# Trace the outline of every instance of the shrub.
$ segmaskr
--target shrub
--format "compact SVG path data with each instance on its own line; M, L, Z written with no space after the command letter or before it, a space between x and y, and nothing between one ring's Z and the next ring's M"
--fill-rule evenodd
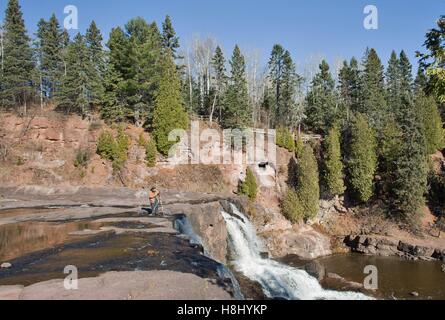
M120 170L123 164L127 159L127 155L128 149L130 142L129 138L124 132L122 128L119 128L117 137L115 140L111 132L106 131L101 133L98 143L97 149L97 153L103 158L108 160L112 162L113 170L116 171Z
M139 136L138 141L138 145L145 148L147 145L147 140L145 138L143 133L142 132Z
M342 195L345 190L343 168L341 153L340 136L340 131L338 125L334 125L328 132L328 134L324 143L324 170L323 174L324 182L326 186L327 190L330 195Z
M305 146L302 153L301 157L298 158L297 183L296 182L298 196L302 207L304 211L304 217L307 219L315 217L318 213L319 207L320 192L319 185L319 179L318 164L311 146Z
M84 149L78 149L76 152L74 163L75 168L86 167L87 165L90 157L88 151Z
M257 195L258 189L257 182L255 176L253 172L250 168L247 168L246 179L245 181L241 183L240 188L240 193L249 197L249 199L254 200L255 200Z
M296 223L300 221L304 218L304 211L301 205L300 200L296 191L294 188L289 188L284 199L282 203L282 211L284 216L289 220L294 223Z
M369 125L364 115L358 114L354 120L350 133L347 167L348 167L348 187L352 197L359 201L366 202L371 198L374 192L374 177L377 167L377 155L376 151L377 145L374 131Z
M150 167L155 167L156 165L156 157L157 151L156 144L154 140L155 139L150 139L148 143L146 143L146 155L147 165Z
M277 145L286 149L291 152L295 152L295 141L292 132L288 129L283 127L279 127L276 131L276 143Z
M103 158L112 161L114 156L115 150L115 141L111 132L107 131L103 131L99 137L97 147L97 154L98 154Z
M287 193L282 203L282 210L284 215L291 221L295 223L303 219L309 219L314 217L318 214L320 193L319 184L319 178L318 165L313 151L311 147L306 145L303 149L297 163L294 174L292 174L288 182L291 187Z

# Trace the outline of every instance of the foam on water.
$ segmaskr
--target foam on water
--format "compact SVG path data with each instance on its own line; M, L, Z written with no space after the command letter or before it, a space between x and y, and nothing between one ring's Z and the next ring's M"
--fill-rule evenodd
M354 292L343 292L323 289L317 280L306 272L302 270L285 265L270 259L263 259L260 254L262 251L262 245L252 224L247 217L232 204L232 210L239 218L231 215L225 212L221 212L226 222L228 232L234 257L234 264L236 269L250 279L260 283L266 295L271 298L281 298L293 300L313 300L317 299L340 300L363 300L371 298L363 294Z

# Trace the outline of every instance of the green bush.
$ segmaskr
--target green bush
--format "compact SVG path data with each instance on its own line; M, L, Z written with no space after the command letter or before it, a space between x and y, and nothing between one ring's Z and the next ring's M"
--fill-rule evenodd
M76 152L74 163L74 166L77 168L87 167L88 162L90 157L89 156L88 150L82 149L78 149Z
M294 223L296 223L300 221L305 218L304 211L301 205L300 200L296 191L294 188L289 188L285 197L282 203L282 211L284 216L289 220Z
M111 132L107 131L102 132L99 138L97 148L97 153L103 158L108 160L112 162L113 170L116 171L120 170L122 166L127 159L127 154L130 141L129 137L125 134L121 126L118 130L118 134L115 140Z
M341 195L345 192L344 178L342 158L341 154L340 135L340 130L338 125L334 125L328 132L328 134L323 144L324 150L324 165L323 178L329 195Z
M107 131L105 131L100 134L98 141L97 148L97 154L98 154L103 158L112 161L114 156L115 148L115 141L113 136L111 132Z
M276 131L276 144L281 147L286 149L291 152L294 152L296 147L294 137L292 133L289 129L283 127L279 127Z
M365 116L358 114L354 120L350 132L350 136L347 165L348 171L348 189L352 197L359 201L366 202L374 195L374 177L377 167L377 144L374 131L369 125Z
M310 146L306 145L302 150L301 155L298 159L298 163L292 178L291 179L296 181L289 181L290 188L285 197L282 203L282 210L284 215L291 221L295 223L303 219L309 219L314 217L318 214L320 194L319 183L319 178L318 165L313 150Z
M319 206L320 193L319 184L319 176L318 165L313 150L310 146L305 146L302 153L301 157L298 158L297 183L296 182L298 196L302 207L304 211L304 218L309 219L314 217L318 214Z
M249 199L254 200L255 200L257 195L258 189L257 182L255 176L253 172L250 168L247 168L246 179L245 181L241 183L240 188L240 193L249 197Z
M146 145L146 155L147 165L150 167L155 167L156 165L156 157L157 151L156 144L154 140L155 139L150 139L148 143Z

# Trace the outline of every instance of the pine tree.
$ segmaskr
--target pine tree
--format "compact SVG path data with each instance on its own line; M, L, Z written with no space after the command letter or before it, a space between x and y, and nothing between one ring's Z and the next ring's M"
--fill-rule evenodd
M128 78L131 76L130 71L131 60L129 54L130 56L130 45L128 44L128 40L124 32L120 27L112 28L107 45L109 49L109 63L113 65L121 78Z
M281 103L282 102L281 95L282 80L284 64L284 58L285 50L281 45L277 44L273 47L269 63L269 78L272 84L273 88L273 93L275 100L273 107L274 114L274 121L276 125L283 125L281 118L283 115L281 114L282 110Z
M132 120L139 125L145 124L150 127L152 122L156 93L159 87L160 79L163 72L163 63L161 62L163 54L162 45L162 37L155 23L148 24L143 18L136 18L129 21L125 27L125 32L119 28L114 28L111 33L107 45L109 49L109 62L113 65L116 72L121 80L119 86L125 107L125 117Z
M339 82L338 89L340 97L340 101L344 106L346 121L348 121L352 113L357 111L359 107L360 93L360 75L358 67L358 63L356 59L351 58L349 65L347 61L343 61L343 65L339 72Z
M274 115L273 119L276 127L283 126L291 126L295 125L298 119L298 112L296 102L296 90L302 79L296 72L296 68L289 51L285 50L281 45L277 44L273 47L269 64L269 78L272 84L272 90L275 100L272 110L274 111Z
M66 56L66 66L67 70L66 74L63 78L60 92L57 96L58 106L69 112L73 111L78 113L85 117L90 113L91 101L90 97L93 90L94 69L89 58L88 48L84 37L80 33L75 36L73 43L68 46Z
M188 117L186 112L183 107L182 99L180 89L180 83L175 64L174 65L173 58L170 53L170 55L165 56L163 63L163 72L156 98L156 101L153 118L153 134L157 145L158 151L164 155L168 155L170 148L177 142L168 140L169 133L175 129L187 129L188 125Z
M286 193L286 194L281 205L283 214L287 219L293 223L297 223L304 219L305 215L304 209L301 204L300 200L296 191L293 187L290 187Z
M90 94L90 98L93 104L97 104L100 102L102 97L104 93L104 89L103 85L105 70L105 54L102 43L103 39L102 35L95 22L96 21L92 21L88 29L87 29L85 38L89 56L93 70L91 82L92 86L92 91Z
M442 15L437 21L437 27L430 30L426 35L426 39L424 45L428 51L428 53L424 54L417 52L417 56L420 57L420 61L421 67L425 70L429 78L427 88L428 93L434 93L442 108L442 112L445 112L445 44L444 40L445 36L445 15Z
M428 80L426 75L425 72L421 66L419 66L418 69L414 83L414 88L416 93L419 92L427 93Z
M387 100L389 108L392 112L396 113L400 112L401 83L401 77L400 62L395 51L392 51L390 59L388 63L388 67L386 73L386 92Z
M121 122L125 120L127 116L130 112L121 88L121 85L123 80L121 76L115 67L113 63L109 63L106 71L104 77L104 93L102 99L101 115L108 123Z
M377 166L376 140L374 131L369 125L365 116L357 113L349 131L349 143L346 162L347 170L348 193L354 198L359 201L366 202L372 197L374 190L374 177Z
M64 32L59 23L55 15L53 14L48 22L43 19L40 20L38 24L38 30L37 35L38 39L39 65L42 79L41 82L43 92L46 97L51 98L56 94L61 83L62 78L64 74L64 64L63 57L65 45L64 40Z
M361 92L362 102L361 100L359 111L368 117L370 125L379 133L385 125L385 122L387 118L388 109L385 97L384 82L383 66L375 50L371 49L366 52L364 63L364 68L361 80L361 86L362 90Z
M173 54L174 58L177 58L176 53L178 48L180 47L179 42L179 38L178 38L174 29L171 21L170 16L167 15L162 25L163 32L162 33L162 45L164 49L169 49Z
M244 128L250 125L252 117L252 113L249 101L246 74L245 60L238 46L236 45L230 62L231 68L231 76L225 96L225 106L224 119L223 123L226 128Z
M33 53L30 44L30 39L27 34L20 5L17 0L9 0L5 13L3 41L3 70L1 76L1 84L2 88L1 101L2 105L11 107L22 106L25 114L27 102L34 96L33 80L35 76L35 62L33 58Z
M345 191L343 166L341 152L341 147L340 142L341 138L339 126L336 123L328 132L328 134L324 142L324 169L323 174L324 182L328 191L329 195L342 195Z
M225 63L225 59L221 48L218 45L212 60L212 65L214 72L216 93L215 94L215 106L218 106L219 118L220 124L222 121L223 108L223 104L222 97L224 96L224 92L227 85L227 80Z
M393 205L395 209L411 221L419 211L420 207L425 203L424 195L426 191L427 172L426 159L426 144L422 119L420 111L416 107L411 96L406 93L402 100L404 115L399 121L402 133L401 146L401 151L399 156L396 161L396 167L394 187L394 197Z
M443 128L442 121L438 107L434 97L430 96L426 96L422 91L418 91L415 103L416 107L420 109L423 121L424 134L425 134L427 154L432 154L439 150L443 149L445 146L445 132Z
M313 151L310 146L305 146L298 160L298 164L296 184L296 189L301 208L303 209L303 216L307 219L313 218L318 214L320 194L319 185L319 178L318 165Z
M329 70L329 65L324 59L319 67L319 71L315 76L312 82L312 86L307 97L307 118L306 123L314 131L323 133L327 131L331 124L335 121L337 114L337 104L335 90L335 82Z
M289 51L285 51L283 58L282 86L281 91L280 103L279 105L281 109L278 110L278 116L282 124L289 127L294 128L298 123L301 117L298 113L299 111L297 107L296 100L297 87L298 87L301 81L301 77L296 73L296 68Z

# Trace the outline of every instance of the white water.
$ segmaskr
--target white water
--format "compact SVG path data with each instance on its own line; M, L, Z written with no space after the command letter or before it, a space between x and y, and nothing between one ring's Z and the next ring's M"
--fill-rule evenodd
M239 219L225 212L222 213L226 223L231 243L234 259L233 263L236 269L250 279L260 283L266 295L271 298L282 298L292 300L362 300L370 298L360 293L352 292L344 292L328 290L324 290L316 279L303 270L297 269L277 262L270 259L265 259L261 258L260 254L262 246L254 228L249 219L232 204L232 211L242 219Z

